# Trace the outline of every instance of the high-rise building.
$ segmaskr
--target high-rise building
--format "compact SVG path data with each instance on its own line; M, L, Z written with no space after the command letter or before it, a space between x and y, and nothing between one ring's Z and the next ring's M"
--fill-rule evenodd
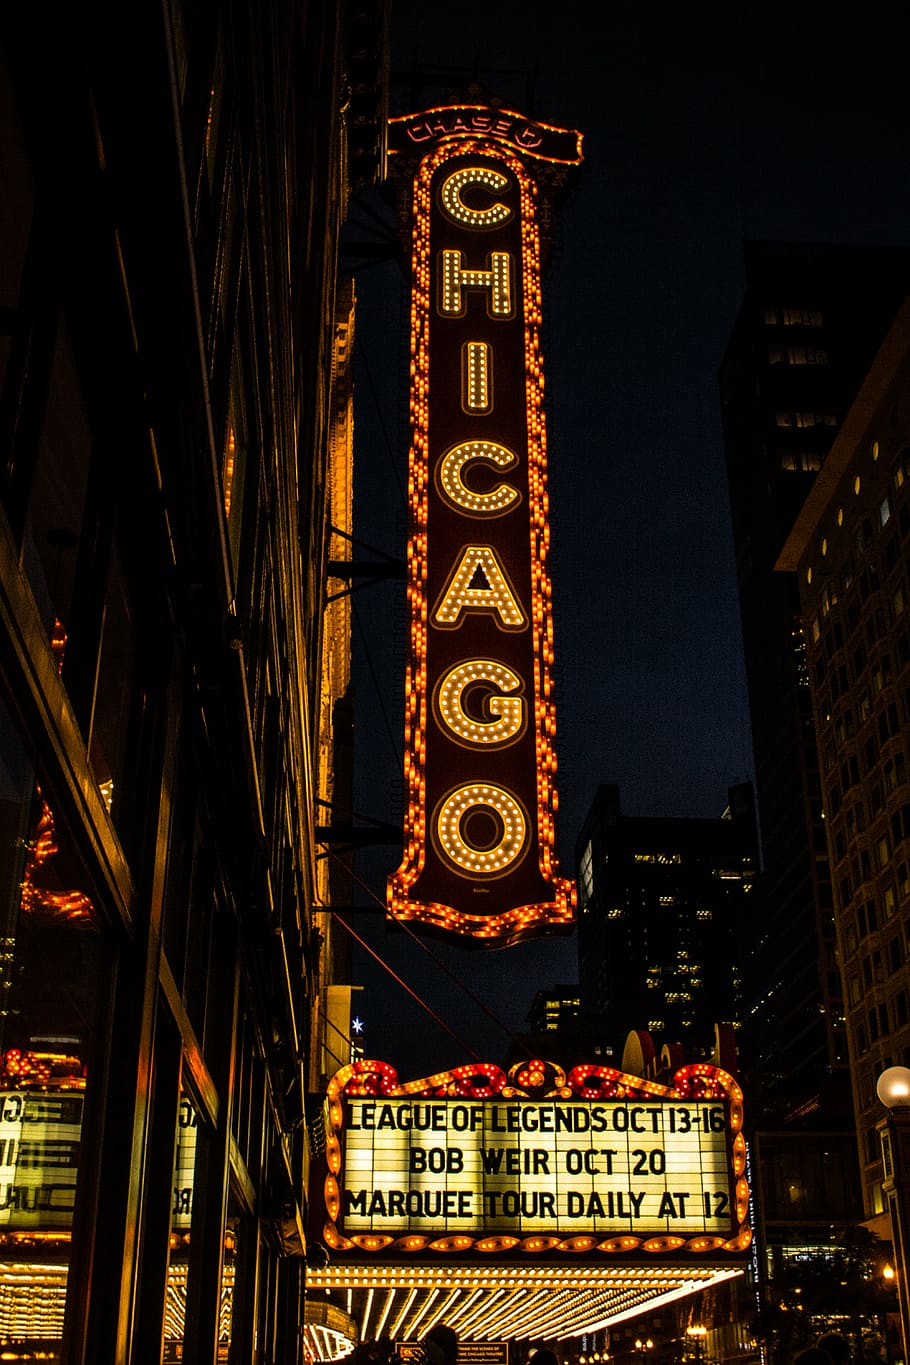
M738 924L752 913L752 891L757 871L754 808L751 785L730 788L727 818L710 819L629 816L621 813L618 787L600 786L579 838L576 851L580 910L578 932L579 975L584 1009L604 1015L607 1035L620 1048L630 1029L643 1028L670 1042L681 1043L687 1057L713 1045L715 1021L736 1023L740 1015Z
M576 985L562 984L536 992L527 1017L531 1029L533 1033L553 1032L569 1028L578 1020L581 1014L581 1001L580 988Z
M589 1013L582 1008L581 987L577 984L559 984L535 992L527 1017L528 1031L514 1036L507 1057L508 1066L529 1057L536 1057L553 1062L568 1071L577 1064L593 1062L618 1067L622 1052L622 1039L616 1044L607 1038L604 1016Z
M322 1045L323 985L335 975L328 860L316 858L315 829L324 809L344 804L332 722L347 688L348 628L344 603L325 609L330 527L350 532L352 291L336 282L337 237L353 181L378 172L383 154L384 4L144 3L44 13L24 5L8 17L0 76L0 859L2 966L0 984L0 1356L85 1362L300 1360L309 1147L303 1100L331 1063Z
M744 1061L752 1076L753 1114L761 1107L777 1122L818 1112L834 1075L846 1065L840 980L836 962L832 901L815 738L808 694L797 588L792 575L774 574L775 561L874 354L899 305L910 270L910 253L903 250L749 243L745 255L747 292L719 375L752 732L762 863L759 912L750 917L744 962Z
M779 558L780 568L799 583L806 639L806 672L818 736L824 814L830 852L840 971L844 982L846 1028L866 1214L881 1212L882 1163L876 1124L883 1112L874 1092L878 1075L891 1064L910 1065L910 988L907 965L910 942L910 582L910 306L905 304L881 347Z

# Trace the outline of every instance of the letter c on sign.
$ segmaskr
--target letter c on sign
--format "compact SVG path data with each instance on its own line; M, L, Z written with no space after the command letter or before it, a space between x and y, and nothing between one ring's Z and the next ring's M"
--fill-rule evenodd
M486 462L501 470L513 469L518 463L518 456L506 447L492 441L466 441L451 447L440 460L437 469L437 483L443 498L457 510L472 516L499 516L512 509L520 500L521 495L515 487L506 483L499 483L486 492L474 491L464 481L464 468L474 461Z
M488 230L507 223L514 216L511 208L499 201L483 209L472 208L463 202L462 191L466 186L479 186L491 194L501 193L509 189L511 182L507 176L487 166L471 166L455 171L443 181L440 191L440 200L443 211L450 220L461 226L471 229Z

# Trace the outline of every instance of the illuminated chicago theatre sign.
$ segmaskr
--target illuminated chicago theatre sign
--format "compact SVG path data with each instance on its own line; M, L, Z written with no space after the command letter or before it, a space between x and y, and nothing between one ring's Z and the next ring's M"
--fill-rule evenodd
M661 1255L737 1256L750 1245L741 1091L732 1076L703 1063L681 1068L668 1086L586 1063L567 1074L544 1062L521 1062L507 1076L491 1063L467 1066L402 1085L388 1063L361 1060L339 1071L330 1084L324 1240L334 1252L407 1254L435 1253L544 1255L552 1251L606 1256Z
M410 627L405 709L405 845L402 863L388 881L389 917L415 921L475 944L495 946L571 927L576 897L572 883L559 875L555 851L556 777L551 590L543 365L541 352L540 209L555 181L581 160L580 135L534 123L506 111L477 106L440 109L390 121L390 151L410 192L411 282L408 598Z

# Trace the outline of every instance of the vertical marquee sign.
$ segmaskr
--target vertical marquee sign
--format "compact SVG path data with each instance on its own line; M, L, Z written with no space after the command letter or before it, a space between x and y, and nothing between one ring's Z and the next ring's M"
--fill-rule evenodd
M579 135L484 107L457 107L390 121L390 149L410 190L411 292L408 597L410 618L405 727L405 846L402 864L388 881L388 913L489 947L571 927L576 897L572 883L559 875L555 852L556 778L552 623L542 359L541 353L540 204L565 169L581 160Z

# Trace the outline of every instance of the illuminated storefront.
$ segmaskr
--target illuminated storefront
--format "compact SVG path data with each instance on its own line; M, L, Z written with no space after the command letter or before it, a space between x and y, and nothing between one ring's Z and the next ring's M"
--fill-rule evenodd
M559 874L555 848L556 782L553 630L541 328L540 207L548 198L548 179L581 162L580 137L501 110L458 106L390 121L390 144L397 175L411 193L411 315L408 594L411 625L406 690L406 823L404 861L388 883L388 913L476 944L493 946L572 927L575 887Z

